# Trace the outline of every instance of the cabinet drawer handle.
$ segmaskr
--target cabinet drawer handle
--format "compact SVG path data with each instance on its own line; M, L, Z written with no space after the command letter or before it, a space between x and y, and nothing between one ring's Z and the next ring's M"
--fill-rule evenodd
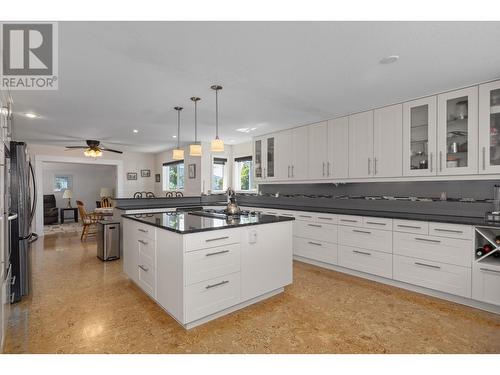
M139 265L137 266L143 270L143 271L148 272L149 270L149 268L143 266L143 265Z
M486 156L485 158L486 148L484 147L482 147L482 162L483 166L482 169L485 170L486 168Z
M322 175L324 178L325 174L325 164L323 161L322 166Z
M221 254L230 252L228 251L230 250L224 250L220 251L211 253L207 253L206 255L207 257L210 256Z
M293 216L295 215L291 214L282 214L282 216L294 217Z
M431 152L429 156L430 156L429 169L430 167L430 173L433 173L433 153Z
M290 178L290 166L288 166L288 178Z
M442 159L442 151L440 151L439 154L439 162L440 170L441 172L443 168L442 163L443 165L442 161L443 157Z
M418 226L404 225L398 224L397 226L401 228L417 229L422 229L422 228Z
M210 239L206 239L205 242L209 242L222 240L229 239L229 236L224 236L222 237L214 238Z
M308 224L308 226L321 228L322 226L323 225L315 224Z
M145 233L148 233L148 230L143 229L139 228L138 231Z
M372 232L368 231L358 230L354 229L351 231L358 233L368 234L372 234Z
M368 175L371 175L371 158L368 158Z
M312 218L312 216L306 215L299 215L299 217L306 218Z
M138 242L144 245L147 245L149 243L147 242L142 240L138 240Z
M377 158L374 158L374 175L377 175Z
M463 233L463 231L459 230L443 229L437 228L433 229L436 231L445 232L455 233L460 234L458 233Z
M439 240L435 240L431 239L421 238L415 237L415 240L427 242L437 243L441 243L441 241Z
M329 178L330 174L330 162L327 162L327 175Z
M277 215L277 213L275 212L268 212L265 214L272 215Z
M383 223L377 222L368 221L366 222L367 224L378 225L385 226L386 224L387 223Z
M340 219L340 221L347 222L353 222L353 223L357 222L357 220L351 219Z
M480 268L481 271L485 271L489 272L500 273L500 271L486 268Z
M322 246L322 244L320 243L309 241L308 242L309 244L317 246Z
M219 286L229 283L229 281L227 280L225 280L218 283L209 285L208 285L204 288L209 289Z
M353 254L354 253L365 255L371 256L372 254L368 252L365 252L357 250L353 250Z
M16 280L16 275L14 275L13 277L12 275L11 281L11 285L14 285Z
M318 217L318 219L324 220L328 220L332 221L334 219L330 217Z
M426 267L431 268L437 269L441 269L441 267L439 266L433 265L417 262L416 262L413 264Z

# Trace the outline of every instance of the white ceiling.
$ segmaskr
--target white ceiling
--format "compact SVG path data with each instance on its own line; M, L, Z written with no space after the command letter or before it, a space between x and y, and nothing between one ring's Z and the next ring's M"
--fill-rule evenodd
M201 140L207 141L215 136L215 96L209 85L217 83L225 87L220 94L220 137L227 142L240 143L255 135L313 122L500 77L500 22L60 22L59 27L59 91L18 91L12 93L16 113L35 112L42 118L34 119L16 116L16 137L29 142L61 145L79 144L78 140L98 139L115 148L133 151L155 152L171 148L177 141L171 137L176 133L176 114L172 107L183 105L181 141L190 141L194 136L192 95L199 96L199 132ZM397 63L388 65L378 64L381 58L394 54L401 55ZM251 134L239 133L236 128L254 128ZM139 134L132 134L132 129L139 129Z

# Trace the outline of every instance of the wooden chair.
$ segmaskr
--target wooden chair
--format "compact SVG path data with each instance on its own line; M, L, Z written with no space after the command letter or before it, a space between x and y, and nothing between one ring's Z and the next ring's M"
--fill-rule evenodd
M101 204L100 208L111 208L112 206L111 200L109 198L105 197L103 198L102 198L100 202Z
M82 220L83 226L81 237L81 241L87 238L89 234L95 235L96 231L91 232L90 229L93 228L97 228L97 222L102 219L102 215L92 212L88 213L85 208L84 203L78 200L76 201L80 216Z

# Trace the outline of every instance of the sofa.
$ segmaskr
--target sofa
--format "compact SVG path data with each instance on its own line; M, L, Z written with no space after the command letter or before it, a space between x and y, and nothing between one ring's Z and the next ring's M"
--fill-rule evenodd
M44 198L44 225L57 224L58 222L58 209L56 206L56 200L55 195L51 194L49 195L44 195L43 200Z

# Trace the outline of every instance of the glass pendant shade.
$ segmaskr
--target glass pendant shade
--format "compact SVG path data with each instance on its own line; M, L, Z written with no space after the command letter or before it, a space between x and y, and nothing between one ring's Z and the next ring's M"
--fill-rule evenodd
M192 156L201 156L202 154L202 148L200 144L191 144L189 149L190 149L189 155Z
M172 159L175 160L183 160L184 158L184 150L182 149L173 149Z
M98 149L93 149L89 148L84 151L84 155L87 157L94 157L92 158L101 157L102 155L102 151Z
M221 139L217 138L211 141L211 151L214 152L224 152L224 143Z

